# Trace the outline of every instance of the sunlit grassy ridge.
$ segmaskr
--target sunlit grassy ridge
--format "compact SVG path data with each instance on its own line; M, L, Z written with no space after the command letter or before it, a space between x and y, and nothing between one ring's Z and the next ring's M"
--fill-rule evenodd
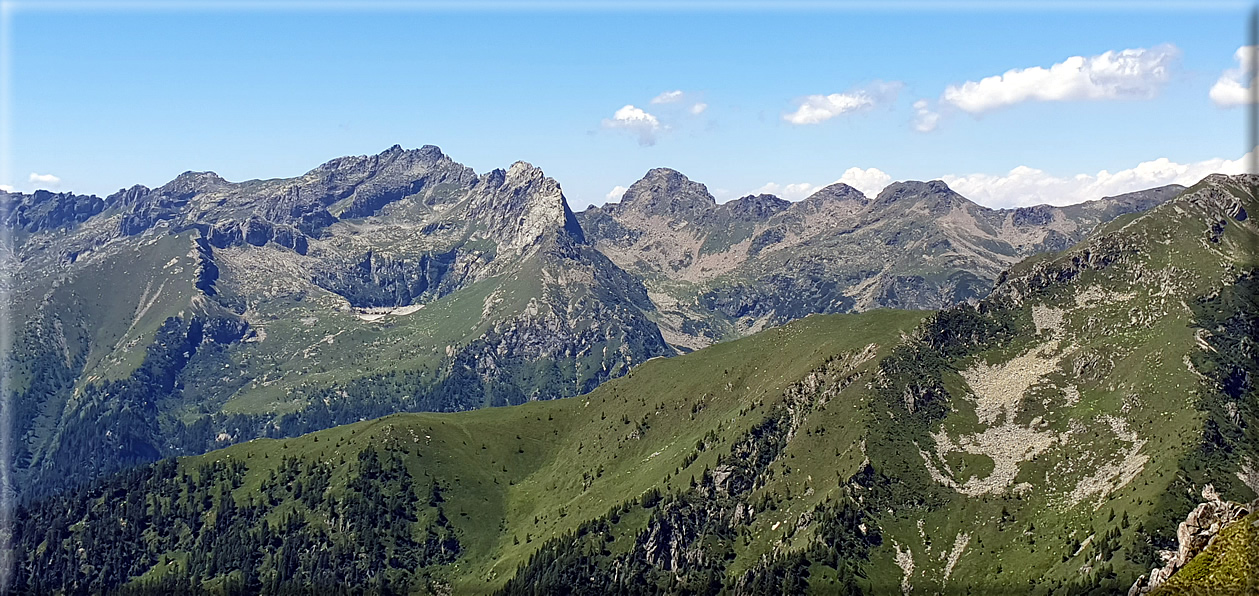
M924 316L918 313L881 311L860 315L815 316L765 333L677 358L652 361L586 395L577 398L452 414L402 414L314 433L298 439L253 441L180 462L189 469L211 460L244 461L248 467L243 484L233 492L238 500L247 501L265 476L287 456L314 462L372 447L402 450L413 478L433 480L444 487L445 510L459 534L464 551L455 585L481 589L499 585L544 539L575 529L579 524L653 488L666 492L676 490L713 463L724 446L761 420L788 387L831 356L864 350L869 344L884 352ZM839 453L808 441L792 445L790 458L797 469L818 472L817 484L834 485L853 472L862 459L857 441L862 402L859 393L851 391L820 416L816 423L834 429L824 444L844 444ZM808 483L808 474L778 480L769 491ZM712 432L712 448L697 453L695 445ZM803 511L816 497L792 506Z

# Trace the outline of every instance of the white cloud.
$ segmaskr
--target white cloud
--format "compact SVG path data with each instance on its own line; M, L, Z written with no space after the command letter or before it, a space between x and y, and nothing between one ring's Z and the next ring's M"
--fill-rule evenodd
M1012 69L1003 74L947 87L940 100L968 113L979 113L1027 101L1106 100L1128 98L1150 98L1170 79L1172 63L1179 57L1180 51L1174 45L1165 44L1156 47L1109 51L1092 57L1074 56L1046 68L1038 66L1024 69Z
M14 187L10 186L11 185L0 184L0 191L9 192L15 192L15 191Z
M60 184L61 180L59 177L51 174L40 174L32 172L28 179L30 184L35 185L42 185L49 188L55 188Z
M628 104L616 111L612 119L605 119L601 122L604 128L613 129L622 129L637 135L640 145L649 146L655 144L657 135L662 129L660 122L655 116L639 108Z
M698 115L704 112L708 108L708 104L702 102L698 102L691 106L690 113L694 115Z
M809 183L795 183L783 185L771 182L753 190L750 194L772 194L784 199L795 201L805 198L820 189L820 187Z
M606 202L619 202L626 191L628 187L617 185L605 195Z
M1129 169L1112 172L1104 170L1094 174L1080 174L1068 177L1056 177L1041 170L1025 166L1016 167L1004 175L976 174L941 177L953 190L985 206L1003 208L1041 204L1066 205L1168 184L1192 185L1211 173L1234 174L1244 173L1254 157L1254 151L1234 161L1218 158L1187 164L1176 163L1164 158L1143 162Z
M846 113L872 108L877 105L894 101L902 85L898 82L885 82L878 81L866 87L847 92L827 95L809 95L799 100L799 105L795 112L784 114L782 119L797 125L816 124Z
M844 183L860 191L868 197L874 197L885 187L892 182L891 176L876 168L862 169L858 167L852 167L845 171L843 175L835 182Z
M912 104L916 113L914 126L916 131L923 132L932 132L937 126L940 118L940 114L930 109L928 100L921 99Z
M680 90L674 90L672 91L667 91L660 94L651 100L650 104L661 104L674 103L679 101L683 98L684 92Z
M1235 52L1234 58L1239 64L1238 68L1226 70L1212 87L1209 92L1209 97L1218 107L1233 107L1253 103L1253 91L1251 87L1254 83L1256 62L1259 61L1259 46L1242 46Z

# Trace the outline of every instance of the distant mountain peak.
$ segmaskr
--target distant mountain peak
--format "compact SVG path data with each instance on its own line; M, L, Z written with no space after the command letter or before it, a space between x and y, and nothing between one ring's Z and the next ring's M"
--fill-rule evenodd
M957 194L942 180L919 181L909 180L894 182L888 185L877 195L876 200L894 200L912 195L950 193Z
M553 232L566 235L575 242L584 242L584 235L569 206L558 181L546 175L543 170L525 161L517 161L506 170L496 169L481 176L478 183L478 197L470 213L490 225L507 250L519 252L537 244L541 238Z
M644 179L657 179L673 181L689 181L689 178L680 172L671 168L663 167L651 168L644 176Z
M836 182L820 189L811 194L805 199L806 201L829 200L847 200L856 201L864 204L869 202L869 198L859 190L845 183L840 182Z
M517 178L526 177L532 179L543 178L545 176L542 170L528 162L524 161L516 161L511 165L507 171L508 178Z
M198 172L194 171L186 171L155 191L160 195L165 195L180 198L185 198L232 184L213 171Z
M726 208L730 210L731 214L746 219L764 220L790 208L791 202L771 194L759 194L755 195L748 195L731 201L725 204Z
M927 204L935 210L940 210L957 205L976 204L949 188L947 184L939 179L929 181L905 181L892 183L886 187L877 195L872 204L878 207L885 207L908 200Z
M353 172L368 169L381 169L391 166L420 166L429 167L441 163L455 164L437 145L425 145L417 149L406 149L396 144L375 155L344 156L332 159L314 169L309 173L334 172L348 171Z
M693 219L701 216L716 207L717 203L704 184L693 181L680 172L667 168L655 168L648 171L643 178L633 184L624 193L620 202L621 210L637 211L645 215L669 216L682 219Z

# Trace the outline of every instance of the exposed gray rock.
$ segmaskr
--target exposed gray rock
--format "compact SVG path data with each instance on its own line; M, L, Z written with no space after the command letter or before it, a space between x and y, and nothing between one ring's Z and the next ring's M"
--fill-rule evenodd
M1208 484L1202 489L1202 496L1205 501L1198 505L1177 528L1178 549L1174 551L1166 551L1162 553L1166 562L1162 567L1152 569L1149 574L1141 576L1128 591L1129 596L1136 596L1149 593L1160 585L1195 557L1207 549L1224 527L1245 517L1259 507L1259 500L1246 505L1222 500L1212 485Z
M77 224L85 221L105 210L105 201L94 195L77 195L70 193L55 193L45 190L38 190L31 194L13 193L0 191L0 213L5 217L4 226L34 232Z

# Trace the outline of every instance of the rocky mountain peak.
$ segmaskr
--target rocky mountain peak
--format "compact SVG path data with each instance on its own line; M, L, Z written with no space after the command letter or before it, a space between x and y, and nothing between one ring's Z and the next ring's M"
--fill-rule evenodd
M523 180L534 181L545 177L542 170L525 161L516 161L507 170L506 175L509 180ZM559 184L552 179L546 178L557 187Z
M759 194L757 195L749 195L727 202L726 206L733 215L742 219L761 220L767 219L790 208L791 202L771 194Z
M873 201L874 206L885 207L898 203L915 202L924 204L933 212L947 211L957 204L973 204L972 202L953 191L941 180L930 181L910 181L896 182L884 188Z
M890 202L909 197L947 193L954 193L942 180L922 181L911 181L897 181L885 187L876 197L876 202Z
M648 171L644 177L630 186L622 196L620 212L632 211L644 216L654 215L687 220L697 219L717 207L716 200L708 191L705 185L692 181L680 172L667 168L655 168Z
M855 201L863 204L869 202L868 198L865 194L853 187L847 184L837 182L816 191L809 196L805 201Z
M112 207L117 206L126 207L134 204L144 196L153 191L146 186L137 184L125 189L121 189L105 198L106 204Z
M20 228L32 232L83 222L105 209L105 202L94 195L77 195L67 192L54 192L46 190L37 190L30 194L0 191L0 223L11 228Z
M170 182L157 189L158 194L180 197L189 197L204 192L210 191L231 184L216 173L211 171L198 172L192 171L185 171Z
M477 186L477 195L470 209L473 217L486 223L494 236L503 242L503 249L521 252L551 232L560 232L579 242L584 242L584 236L556 180L545 175L542 170L527 162L517 161L506 170L496 169L480 177Z
M418 168L427 170L440 163L455 164L435 145L425 145L417 149L405 149L396 144L377 155L346 156L329 160L310 173L332 172L342 175L354 176L394 168L406 170Z
M451 162L450 158L444 154L439 147L432 145L425 145L417 149L407 150L398 145L394 145L379 156L383 158L387 157L396 162L402 162L411 165L434 165L444 161Z

